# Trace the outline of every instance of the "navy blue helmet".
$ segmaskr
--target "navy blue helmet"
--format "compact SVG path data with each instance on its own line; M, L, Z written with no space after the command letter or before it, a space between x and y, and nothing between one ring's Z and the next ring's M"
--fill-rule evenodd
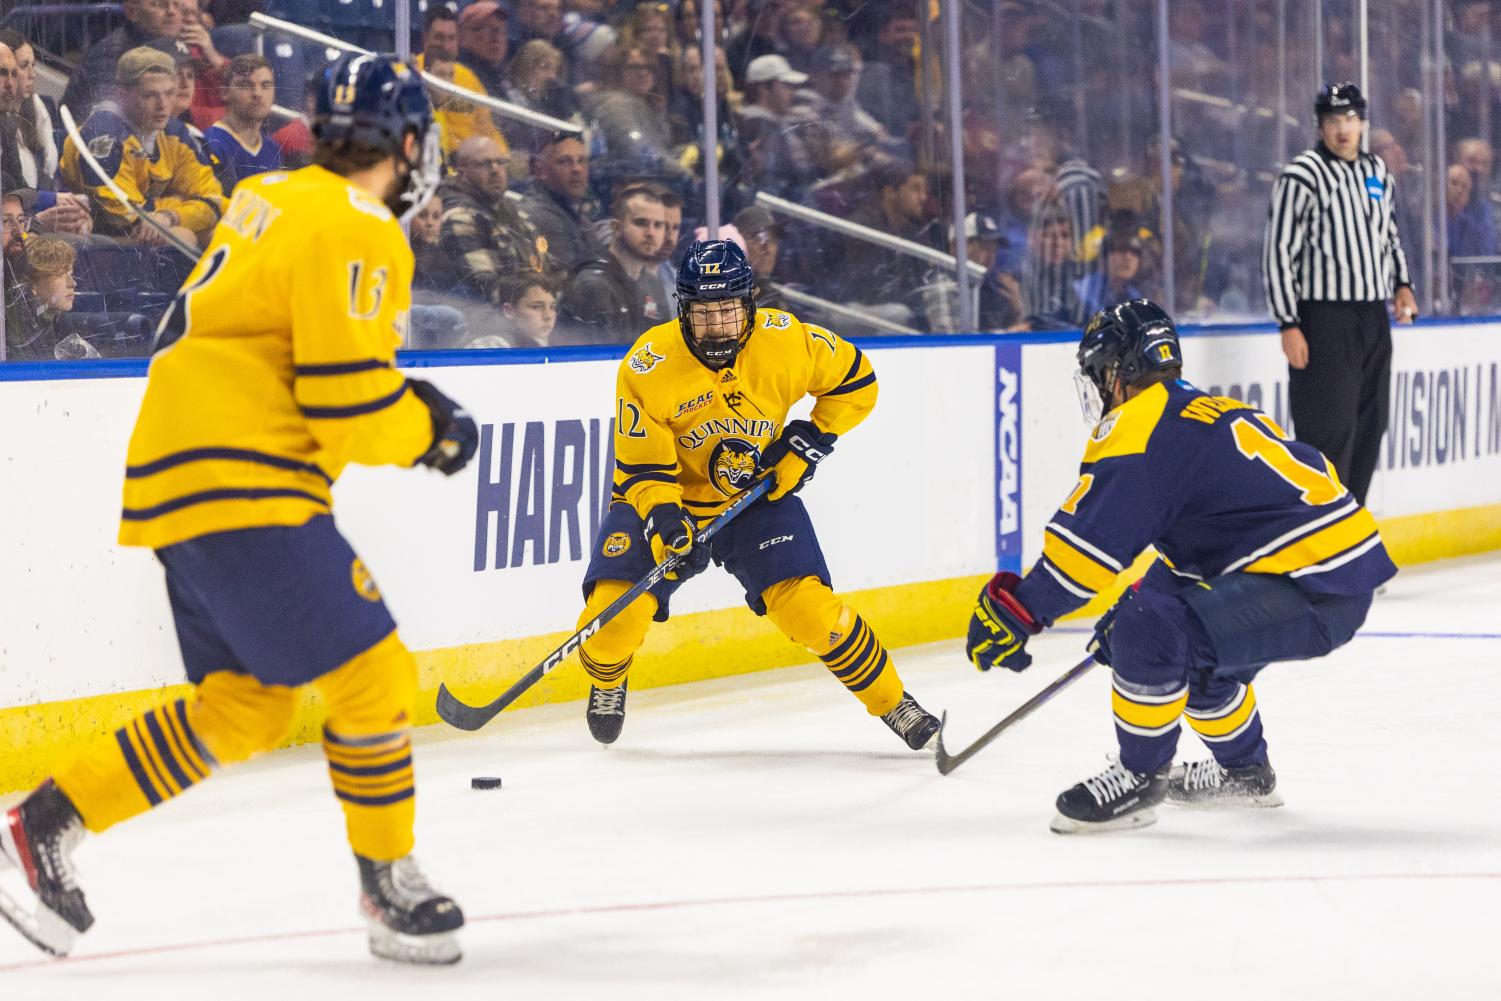
M405 185L391 209L405 221L425 204L441 178L441 147L433 110L419 72L389 55L345 53L325 69L316 93L312 132L318 143L335 147L347 143L392 151L406 170ZM406 134L413 134L417 141L417 158L409 160L402 154Z
M708 240L691 243L679 267L676 284L681 330L690 350L708 369L717 370L731 365L749 337L755 321L754 273L741 247L730 240ZM695 336L689 317L690 303L739 299L745 307L745 318L741 330L706 331L704 336Z
M1146 299L1134 299L1099 310L1085 327L1078 351L1079 370L1075 378L1086 420L1093 424L1099 420L1117 380L1124 386L1131 386L1154 373L1182 366L1181 347L1173 320L1161 307Z
M1322 120L1324 115L1355 113L1362 119L1366 119L1367 109L1367 102L1360 89L1356 84L1349 82L1327 83L1320 88L1315 101L1316 122Z

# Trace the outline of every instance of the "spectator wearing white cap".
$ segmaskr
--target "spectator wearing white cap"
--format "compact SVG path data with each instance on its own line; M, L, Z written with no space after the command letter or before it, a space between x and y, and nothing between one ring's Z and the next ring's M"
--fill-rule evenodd
M769 134L770 140L761 151L763 184L761 190L798 200L819 175L815 160L801 131L813 121L806 113L794 106L796 91L810 79L806 74L794 70L783 56L773 54L761 56L751 61L745 73L745 102L737 118L737 128L758 135Z

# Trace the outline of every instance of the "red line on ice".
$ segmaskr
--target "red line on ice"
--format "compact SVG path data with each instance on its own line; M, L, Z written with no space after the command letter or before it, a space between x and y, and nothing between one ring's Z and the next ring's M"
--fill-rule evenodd
M629 903L525 911L468 917L469 924L588 916L614 913L675 910L692 908L932 895L1086 889L1126 889L1148 887L1186 887L1256 885L1267 884L1501 880L1501 872L1471 872L1467 873L1397 873L1220 877L1094 881L1087 880L1004 883L952 886L852 890ZM346 927L331 929L312 929L145 947L71 957L62 960L40 959L0 965L0 973L21 970L263 943L334 936L362 934L365 928Z

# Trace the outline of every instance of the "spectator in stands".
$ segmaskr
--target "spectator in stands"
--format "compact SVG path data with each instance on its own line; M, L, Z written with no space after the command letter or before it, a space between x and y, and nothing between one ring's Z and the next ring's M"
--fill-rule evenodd
M745 20L734 29L728 48L728 59L732 70L740 79L754 60L777 52L777 35L781 16L782 0L750 0Z
M1455 149L1455 159L1469 171L1473 182L1473 191L1476 199L1488 204L1493 187L1494 154L1491 145L1481 138L1473 137L1460 140Z
M1105 238L1102 250L1106 261L1105 270L1089 273L1077 281L1076 293L1085 310L1091 315L1098 310L1132 299L1148 297L1139 280L1142 274L1145 245L1140 230L1127 225L1113 226Z
M311 162L313 139L309 125L315 112L316 95L321 86L321 75L311 74L305 84L303 96L303 115L292 118L272 133L272 138L281 149L285 168L290 170L299 168Z
M621 26L619 44L629 48L633 47L643 49L652 57L663 64L664 70L676 53L675 39L669 5L663 2L647 2L637 4Z
M535 39L521 46L510 63L505 88L501 95L508 102L557 119L583 124L578 103L572 91L565 83L566 69L563 55L557 47L546 41ZM544 128L511 121L508 126L516 138L514 145L520 148L532 148L549 134Z
M918 26L913 5L893 4L881 9L875 45L868 51L857 94L860 105L872 114L890 134L904 138L919 115L917 92L916 61L913 54L917 40Z
M4 110L0 112L0 141L7 149L14 145L18 159L20 184L7 186L23 186L42 191L55 190L58 161L58 153L53 133L53 119L47 104L37 95L35 50L28 40L18 32L11 30L0 31L0 50L11 52L15 67L15 96L13 104L8 98L4 102Z
M747 259L755 276L754 293L758 307L784 308L783 296L771 285L776 273L783 230L769 210L759 205L750 205L733 216L732 224L741 235Z
M778 29L778 52L785 57L790 65L799 72L814 73L815 55L822 44L822 19L814 8L809 6L795 5L787 8L781 17Z
M667 121L664 86L658 75L658 61L644 48L618 46L605 60L601 89L585 96L585 112L595 123L604 141L606 158L615 165L623 165L636 172L679 173L681 169L672 157L671 133Z
M73 273L76 256L74 249L65 241L54 237L37 237L28 241L16 262L18 283L13 289L8 288L5 315L6 356L8 360L48 360L99 355L76 335L66 335L58 329L57 318L72 310L76 293L76 280ZM68 345L58 352L63 340L77 341L77 345Z
M482 136L495 142L506 156L510 156L510 147L488 109L467 98L429 84L428 93L440 131L440 146L445 157L450 157L469 138ZM426 59L425 71L431 76L457 85L457 72L463 65L435 54Z
M567 72L563 75L577 85L587 87L598 81L600 64L605 55L618 39L617 31L606 22L608 9L614 6L616 0L566 0L562 31L556 41L556 47L567 56Z
M576 269L559 307L565 321L569 343L598 344L629 344L649 327L666 320L672 313L665 289L657 275L655 256L665 236L666 216L659 195L648 184L622 188L612 203L612 238L605 256L586 262Z
M31 220L23 202L22 195L17 192L6 192L0 200L0 216L3 220L3 233L0 237L0 253L3 257L4 280L0 284L0 289L8 297L15 283L15 274L18 270Z
M919 259L864 240L849 238L840 261L840 295L894 321L910 324L913 318L912 297L925 283L927 266ZM931 228L932 219L928 210L929 189L927 175L910 163L882 161L871 172L874 195L850 214L848 221L937 249L938 245Z
M584 144L575 134L555 133L532 155L530 166L531 180L521 206L522 214L537 230L547 243L547 250L558 269L567 273L582 262L602 256L605 248L595 233L593 225L597 218L597 204L589 192L589 158Z
M6 190L27 186L24 180L18 142L15 138L19 131L18 117L21 100L21 88L20 71L12 50L8 45L0 43L0 124L3 128L3 145L0 149L0 182Z
M1223 292L1227 279L1223 248L1214 244L1214 220L1219 194L1195 158L1186 153L1177 137L1169 139L1170 179L1172 187L1172 223L1174 227L1176 309L1183 313L1213 310L1215 299ZM1151 241L1159 246L1167 221L1164 216L1161 195L1162 179L1159 137L1154 135L1148 142L1140 169L1132 179L1112 186L1111 204L1131 210L1150 232ZM1103 220L1084 236L1083 260L1089 261L1091 247L1103 237L1108 222Z
M762 120L771 125L770 140L760 152L763 164L758 180L768 193L800 201L807 190L820 176L817 161L809 145L809 116L793 106L796 90L808 81L807 75L793 70L781 55L765 55L754 60L746 70L745 81L746 101L737 117L737 130L756 129L752 122Z
M82 126L81 135L93 155L130 199L133 208L121 204L110 190L83 163L71 139L65 144L61 170L70 187L89 195L95 208L94 225L101 234L126 236L149 246L166 242L155 228L135 218L137 212L147 213L187 242L205 244L224 207L223 192L206 153L171 113L177 87L175 60L155 48L144 46L129 50L120 57L116 72L116 102L104 103Z
M862 65L858 50L848 44L819 48L811 59L811 89L800 92L799 97L810 116L834 139L862 146L869 146L890 139L886 131L877 120L860 106L855 96Z
M1020 278L1023 272L1028 235L1037 204L1050 183L1049 174L1037 168L1027 167L1017 172L1006 189L1004 203L996 221L1004 238L998 250L996 267L1000 272Z
M441 191L434 194L417 214L413 216L409 228L409 240L415 259L413 288L447 292L451 287L443 277L451 270L441 247L441 224L445 205Z
M1498 233L1493 217L1482 209L1489 208L1474 197L1474 180L1469 170L1462 163L1449 166L1446 176L1446 203L1448 250L1450 258L1494 255L1498 253Z
M1417 221L1420 217L1423 188L1420 176L1413 169L1405 149L1390 130L1374 128L1370 130L1370 150L1385 163L1395 188L1395 198L1393 213L1398 230L1403 239L1415 240L1420 231Z
M177 85L172 108L172 117L183 125L192 137L201 144L204 138L204 132L193 122L191 111L196 92L196 68L192 60L185 55L178 57L175 48L158 46L167 54L174 57L176 67Z
M522 45L531 40L542 40L556 45L563 27L563 0L514 0L508 34L508 45L511 51L519 50Z
M1060 211L1068 217L1070 234L1077 242L1099 225L1105 208L1105 186L1100 174L1067 148L1065 137L1069 134L1068 111L1060 106L1036 108L1028 117L1025 140L1032 167L1048 172L1050 180L1037 205L1028 238L1028 252L1024 273L1023 290L1032 313L1054 317L1066 315L1070 325L1081 327L1088 318L1075 296L1075 283L1091 271L1102 269L1104 263L1097 254L1092 262L1082 262L1075 246L1061 258L1042 245L1057 233L1055 213ZM1053 231L1045 236L1042 231L1046 226Z
M1027 269L1037 269L1043 273L1067 276L1075 273L1075 240L1072 219L1063 206L1055 202L1040 206L1028 231ZM1034 330L1064 329L1076 325L1075 317L1080 311L1075 277L1067 284L1041 284L1023 288L1023 296L1028 315L1027 324Z
M501 284L500 295L501 331L499 342L493 346L516 348L539 348L549 346L558 318L558 286L554 279L545 275L529 272L508 277ZM488 346L470 342L469 347Z
M654 188L663 206L665 226L664 235L655 255L658 277L670 298L676 286L676 269L677 251L681 238L684 199L675 191L658 184Z
M1005 238L996 220L987 214L972 212L966 217L964 225L966 260L987 269L983 277L970 273L968 286L971 299L972 330L964 331L958 296L958 285L954 269L948 266L931 270L923 294L925 330L933 332L996 332L1010 329L1022 321L1023 311L1019 285L1014 277L995 270L998 248ZM948 253L958 256L958 242L950 228Z
M109 97L120 57L127 51L164 38L175 43L182 32L181 11L177 0L124 0L123 11L127 23L107 34L85 52L76 67L64 92L61 103L70 109L76 120L82 121L90 115L97 103Z
M225 74L229 71L230 58L219 52L215 46L211 35L212 17L204 10L205 0L179 0L182 26L179 39L187 48L194 68L196 84L190 112L192 122L199 128L205 131L224 116L225 104L223 89L226 83Z
M674 148L681 150L688 145L697 146L701 138L703 122L703 78L701 49L696 46L685 46L679 49L674 65L672 85L668 107L668 123ZM734 118L742 104L742 96L735 86L722 49L715 48L717 74L716 92L718 107L716 119L721 141L727 150L735 143ZM688 163L680 152L680 161L691 167L698 162L698 149L687 151Z
M497 94L502 91L505 74L504 70L508 49L508 15L505 8L492 0L478 0L463 9L458 16L458 57L460 62L473 72L487 94Z
M480 136L468 138L454 156L454 176L444 181L439 188L444 204L440 236L443 253L452 274L451 287L461 287L473 298L494 303L498 301L499 282L506 276L523 270L541 272L551 269L549 245L506 196L509 184L508 157L491 138Z
M283 168L282 150L266 129L275 94L274 72L267 60L256 54L243 54L235 57L228 65L224 92L226 107L224 118L214 124L206 133L205 144L216 162L215 172L225 193L230 194L240 179Z

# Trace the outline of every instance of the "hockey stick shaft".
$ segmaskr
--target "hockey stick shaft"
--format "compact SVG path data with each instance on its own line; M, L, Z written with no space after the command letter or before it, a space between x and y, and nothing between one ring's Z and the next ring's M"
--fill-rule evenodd
M1092 651L1085 659L1065 673L991 728L974 742L955 755L948 755L943 743L943 726L939 731L936 756L937 767L940 774L947 775L991 743L1012 726L1025 718L1092 669L1097 662Z
M650 589L660 583L682 558L673 554L658 564L630 589L577 631L495 700L482 706L471 706L459 700L441 683L436 704L437 713L444 721L457 728L470 731L481 728L580 648L583 641L596 633ZM732 520L768 491L775 482L768 476L764 476L742 493L722 512L695 535L695 545L705 545Z
M68 107L64 105L59 108L60 116L66 132L78 151L80 157L95 175L133 217L157 230L169 244L190 260L196 262L202 254L200 250L187 244L154 218L151 214L141 211L118 184L104 169L88 148Z

